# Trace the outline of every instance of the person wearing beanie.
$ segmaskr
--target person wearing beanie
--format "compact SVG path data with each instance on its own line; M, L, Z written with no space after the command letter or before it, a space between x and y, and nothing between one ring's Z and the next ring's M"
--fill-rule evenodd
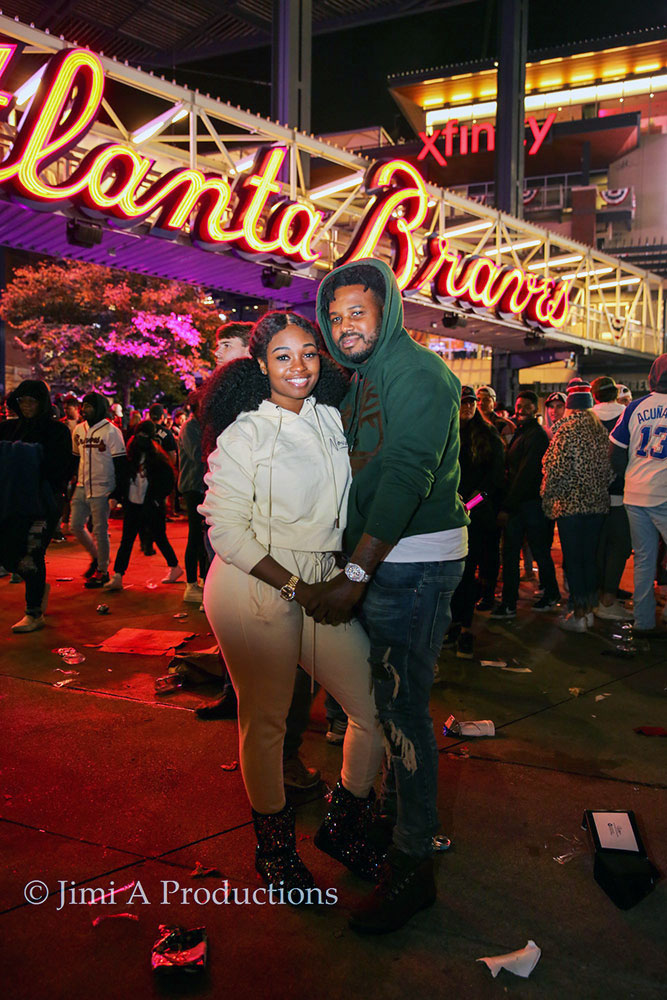
M496 412L495 408L497 396L494 388L489 385L483 385L478 388L476 394L478 411L488 422L492 424L500 435L505 445L508 445L516 429L515 424L509 419L507 419Z
M633 615L618 602L617 595L624 569L632 550L629 523L623 501L624 484L622 475L616 475L609 487L610 507L601 531L597 557L599 601L595 614L598 618L610 620L629 620ZM590 384L595 401L594 410L609 435L626 408L617 401L618 386L611 376L599 376Z
M525 536L537 563L544 594L532 607L537 611L549 611L560 603L560 593L550 549L550 531L540 500L540 489L542 478L542 458L549 444L548 436L537 420L537 396L532 390L523 390L517 398L515 410L518 426L507 451L505 481L498 519L499 526L504 527L503 556L503 589L501 602L491 612L490 618L502 620L515 618L519 588L519 563L522 544Z
M667 544L667 407L667 354L663 354L654 361L649 374L649 394L631 402L627 405L610 435L612 465L615 472L624 475L624 502L628 517L634 554L634 605L635 631L656 635L654 582L660 536Z
M554 391L545 399L545 412L546 420L545 429L549 437L552 437L558 422L564 417L565 413L566 393L561 391Z
M563 554L563 565L567 575L573 610L558 621L566 631L585 632L594 624L593 609L598 605L596 560L598 543L605 516L609 509L609 484L611 473L608 456L607 432L592 410L594 402L589 384L581 380L568 386L565 418L560 422L543 459L542 503L546 516L556 520Z
M0 422L0 563L7 569L20 574L25 583L26 613L11 629L18 634L40 630L46 623L44 617L48 596L46 577L45 552L56 530L64 504L66 485L74 464L71 457L71 437L67 426L55 418L47 384L40 380L25 380L8 396L7 405L17 418Z
M108 582L109 546L108 523L110 498L118 491L122 492L126 474L126 449L122 433L108 418L108 403L104 396L96 392L90 392L83 397L82 412L85 420L76 427L72 436L72 450L79 460L78 478L71 505L70 530L91 556L91 562L84 575L87 589L99 588ZM93 535L87 530L86 523L92 517Z

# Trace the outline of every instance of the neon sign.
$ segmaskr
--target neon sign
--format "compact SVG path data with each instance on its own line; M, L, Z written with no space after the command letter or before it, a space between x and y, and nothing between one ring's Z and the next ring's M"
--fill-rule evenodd
M191 233L194 241L203 246L226 244L252 254L276 255L301 265L310 264L320 256L309 245L323 218L320 212L304 204L281 201L272 207L263 237L258 228L270 196L280 194L283 186L276 180L287 151L281 148L260 152L252 175L243 179L234 191L227 179L192 169L173 169L145 187L146 178L155 161L131 147L117 143L103 143L88 152L66 182L50 185L41 176L43 169L78 143L93 125L103 97L104 75L99 57L87 50L74 49L61 51L50 59L34 98L20 126L11 151L0 167L0 185L8 185L20 196L49 206L68 201L87 210L116 218L120 224L134 224L158 212L155 228L169 234L183 229L194 211ZM223 223L233 195L238 199L230 224Z
M486 256L462 255L450 248L446 238L431 237L426 240L422 262L412 238L414 231L424 223L428 209L428 194L423 179L412 165L399 160L372 165L366 173L365 187L373 197L340 263L350 263L373 255L382 236L389 235L393 252L392 266L399 287L408 297L431 292L434 301L444 305L459 304L477 311L492 312L505 319L521 319L531 326L560 328L565 324L572 281L557 281L525 272L517 266L495 265Z
M189 225L191 238L199 247L235 250L239 254L288 262L293 266L309 266L321 255L313 249L324 215L306 203L285 200L279 176L288 150L281 147L259 149L252 172L231 185L227 178L184 168L171 169L156 180L147 181L155 161L132 146L111 142L99 144L86 153L66 181L52 184L44 177L44 169L72 149L90 131L102 102L105 74L99 57L86 49L68 49L50 58L28 111L22 118L12 147L0 166L0 185L45 209L71 204L96 217L110 218L117 227L127 227L154 216L153 230L172 237ZM565 323L570 285L524 273L520 268L493 265L489 259L461 256L439 237L428 238L422 251L418 244L418 231L426 222L430 202L424 180L414 165L399 159L371 165L364 181L370 200L340 263L373 256L383 238L389 238L393 253L393 268L399 288L408 295L430 291L438 304L457 302L469 308L521 319L530 325L558 327ZM13 54L13 47L0 45L0 79ZM0 107L11 104L11 96L0 90ZM548 123L534 138L542 144Z
M458 155L466 155L479 152L479 144L482 133L486 134L486 150L492 152L495 148L495 127L489 123L473 124L469 132L468 125L459 125L458 119L450 119L443 129L436 129L430 134L419 131L419 137L422 141L422 147L417 156L417 161L423 161L430 153L440 166L446 166L447 158L454 156L454 138L458 132L459 142ZM527 151L529 155L536 155L543 143L556 118L556 113L550 113L541 126L533 116L526 117L525 124L531 129L532 142ZM444 157L435 143L439 138L444 142ZM524 146L529 141L524 138Z

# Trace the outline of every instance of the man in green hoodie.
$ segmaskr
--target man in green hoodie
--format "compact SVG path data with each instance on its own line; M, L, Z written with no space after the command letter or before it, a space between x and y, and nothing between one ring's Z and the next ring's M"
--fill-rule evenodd
M391 772L386 774L382 807L396 820L384 874L376 890L352 915L351 926L360 932L381 933L399 929L414 913L436 901L431 844L439 826L436 806L438 754L428 705L435 665L450 619L450 599L460 580L467 551L467 514L457 493L458 475L460 383L438 356L411 339L404 327L401 296L392 270L382 261L368 259L336 268L323 280L318 293L318 320L330 353L340 364L353 370L350 388L341 405L353 474L345 542L349 560L344 573L319 587L306 611L317 620L335 623L351 617L355 605L369 635L376 700L391 756Z

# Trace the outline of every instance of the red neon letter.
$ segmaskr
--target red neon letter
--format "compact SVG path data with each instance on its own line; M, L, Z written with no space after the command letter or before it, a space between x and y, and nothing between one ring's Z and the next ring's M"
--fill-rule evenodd
M390 237L394 252L392 265L399 289L403 289L407 284L416 264L416 253L411 234L423 224L428 210L428 199L423 179L415 167L405 161L393 160L385 163L374 164L368 171L365 185L368 191L376 194L339 263L345 263L372 256L385 230Z
M479 138L481 133L485 131L486 137L486 145L487 151L493 151L495 148L495 130L493 126L487 123L475 124L472 126L471 149L472 154L479 152Z
M32 103L10 152L0 168L0 183L10 181L23 196L49 202L60 201L82 190L86 184L86 175L78 172L75 183L50 187L40 180L39 173L47 165L62 155L85 135L93 123L102 99L104 84L104 77L101 62L95 54L86 50L74 49L60 51L50 59ZM64 111L71 98L70 114L63 120Z
M430 151L440 166L446 166L446 160L435 146L435 142L441 131L436 129L430 136L423 132L419 132L419 136L422 140L423 146L417 157L418 161L423 160Z
M543 143L546 136L556 118L556 113L551 112L546 118L541 128L538 122L533 116L529 116L526 120L533 137L533 143L528 151L529 155L535 155L538 151Z
M15 44L0 44L0 78L2 77L17 47ZM13 100L13 95L5 91L0 91L0 108L8 108Z

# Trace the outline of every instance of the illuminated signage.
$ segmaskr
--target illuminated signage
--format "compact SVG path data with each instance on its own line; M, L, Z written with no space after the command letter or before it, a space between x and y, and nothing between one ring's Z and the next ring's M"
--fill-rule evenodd
M430 154L440 166L446 166L447 158L454 156L454 138L458 135L458 147L457 156L480 152L480 138L483 133L486 137L486 150L490 152L495 150L495 127L489 123L473 124L470 128L466 125L460 125L457 118L448 121L443 129L435 129L429 134L419 131L419 136L422 141L422 147L417 157L418 161L424 160ZM533 116L527 117L525 123L531 130L531 143L527 151L529 155L535 155L541 147L556 118L556 113L550 113L541 126ZM436 144L439 139L444 151L444 156ZM524 138L524 145L528 146L528 140Z
M407 296L431 293L434 301L444 305L456 304L509 319L521 319L530 326L561 328L566 322L571 281L557 281L525 272L519 266L495 265L487 256L463 255L450 248L446 238L430 237L426 241L421 261L413 237L415 230L424 223L428 209L428 195L423 179L412 165L399 160L372 165L366 173L365 187L373 197L340 263L353 262L373 255L381 236L389 235L393 251L393 268L399 287Z
M130 145L108 142L96 146L86 153L66 181L51 184L44 175L45 168L76 146L93 126L104 92L104 74L100 59L89 50L73 49L60 51L49 60L31 104L21 121L12 147L0 166L0 186L47 209L72 204L94 217L105 217L120 228L154 217L153 231L173 236L189 225L191 240L204 248L227 249L256 258L271 258L296 266L309 266L321 255L314 249L324 214L307 204L282 198L283 185L278 178L288 150L279 146L259 150L252 171L232 185L226 177L178 167L153 180L147 180L155 161ZM420 248L418 232L428 219L429 199L424 179L414 166L400 159L371 165L364 180L370 200L340 263L373 256L382 239L389 239L393 252L393 269L400 289L409 294L430 292L438 303L453 303L523 320L532 325L558 327L565 323L570 285L527 274L517 267L499 267L486 258L463 257L449 248L446 240L432 237ZM0 78L14 51L11 46L0 46ZM9 107L12 96L0 91L0 106ZM534 137L541 145L548 123Z

